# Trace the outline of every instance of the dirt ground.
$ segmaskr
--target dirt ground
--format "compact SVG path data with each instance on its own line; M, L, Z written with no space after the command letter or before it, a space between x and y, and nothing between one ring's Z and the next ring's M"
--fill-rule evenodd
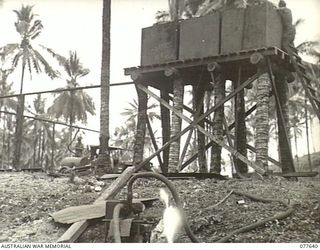
M238 234L231 238L228 242L275 242L279 243L300 242L320 242L320 179L307 179L292 181L280 178L272 178L264 180L228 180L220 181L212 179L198 180L194 179L182 180L174 180L173 183L177 189L180 197L184 202L184 207L192 230L201 242L214 242L239 228L286 210L284 206L277 202L267 203L253 201L245 197L233 194L224 202L218 206L212 207L223 199L232 190L240 191L266 198L271 198L284 200L291 204L296 203L294 214L282 220L275 220L267 223L263 226L248 232ZM0 242L56 242L69 226L55 223L49 214L67 207L92 203L99 195L113 180L100 182L93 176L78 176L73 183L66 177L53 178L43 173L3 172L0 175ZM134 196L137 198L154 197L158 196L159 188L163 186L158 180L138 180L134 186ZM104 242L106 231L104 223L100 220L94 220L83 235L79 238L79 242ZM160 220L163 212L163 205L159 202L155 202L152 207L143 212L146 217L153 217ZM184 233L180 233L177 242L191 242ZM117 198L125 198L127 190L123 189ZM164 242L163 238L158 242Z

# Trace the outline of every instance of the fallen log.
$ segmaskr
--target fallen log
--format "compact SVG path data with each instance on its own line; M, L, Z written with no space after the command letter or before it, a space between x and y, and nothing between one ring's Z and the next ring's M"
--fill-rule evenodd
M225 243L230 239L236 235L245 232L253 230L259 227L263 226L267 223L276 220L281 220L288 217L289 216L295 211L294 206L297 204L289 204L283 200L275 199L264 198L238 191L232 190L233 192L231 193L238 195L244 196L255 201L263 202L268 203L274 202L278 202L284 205L287 209L286 211L282 212L270 217L261 220L251 224L245 226L235 230L230 233L224 237L215 242L219 243Z

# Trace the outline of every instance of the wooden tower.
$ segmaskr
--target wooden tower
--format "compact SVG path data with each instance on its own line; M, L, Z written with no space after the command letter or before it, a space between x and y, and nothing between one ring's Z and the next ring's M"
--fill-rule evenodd
M141 66L125 68L125 74L130 75L135 84L138 95L139 109L134 157L134 163L142 163L145 131L151 127L147 117L147 95L153 98L161 103L162 147L156 147L156 153L163 171L179 171L196 159L206 157L202 153L211 148L211 152L221 152L221 148L228 150L232 155L236 169L239 174L246 172L248 166L252 167L256 172L263 175L267 172L267 160L281 167L284 173L294 173L294 167L287 125L288 112L286 108L286 86L292 75L291 72L304 73L304 68L300 59L281 50L282 36L282 22L276 8L270 3L255 6L251 6L245 9L230 9L221 13L217 13L201 17L155 25L142 29ZM246 117L268 104L270 96L275 99L277 109L279 141L281 142L280 163L266 156L251 162L247 157L247 148L253 152L261 150L246 144ZM262 89L265 76L269 84L270 92L267 98L257 99L257 103L246 111L244 101L246 88L251 88L253 83L257 85L257 89ZM179 148L179 141L183 135L189 133L185 144L189 145L192 130L198 130L198 152L188 159L183 160L187 146ZM194 92L193 107L183 106L183 92L186 85L192 85ZM234 122L228 125L224 115L224 104L232 99L234 104ZM314 96L310 88L309 80L303 76L302 81L308 96L320 119L318 102L314 100ZM203 99L205 92L213 90L214 96L213 104L204 111L203 104ZM225 80L231 81L233 87L231 93L225 93ZM260 137L259 133L268 133L267 128L258 130L258 124L256 130L256 142ZM181 131L181 121L187 122L188 126ZM152 87L158 90L160 94L156 94L147 87ZM268 120L268 111L263 118ZM235 129L234 136L229 132Z

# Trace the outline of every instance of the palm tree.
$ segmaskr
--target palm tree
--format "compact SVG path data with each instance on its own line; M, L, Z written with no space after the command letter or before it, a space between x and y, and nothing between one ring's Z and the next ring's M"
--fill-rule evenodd
M36 18L36 15L32 12L33 6L23 4L19 10L14 10L17 16L17 20L15 23L16 30L19 34L21 39L19 43L12 43L6 45L0 49L2 54L10 55L12 59L12 65L15 70L20 64L21 66L20 95L17 107L17 122L15 138L16 141L15 146L15 156L13 162L14 167L19 167L21 150L21 145L23 125L23 114L24 104L23 89L25 70L27 69L31 75L33 69L37 73L41 73L43 68L46 74L52 79L58 76L58 72L53 69L37 49L35 49L32 43L41 33L43 28L42 22ZM46 49L45 47L40 45L41 47Z
M110 49L111 45L110 43L111 11L111 0L103 0L103 6L102 29L102 48L101 71L101 79L100 77L101 85L101 94L100 119L100 149L99 153L100 161L99 165L104 165L109 170L111 166L110 158L109 145L110 134L109 129L109 110L110 88Z
M6 98L4 99L0 99L0 111L2 111L0 114L0 118L1 118L3 114L2 133L2 141L1 168L3 168L5 163L6 159L9 160L10 150L9 144L10 138L10 130L9 130L11 119L11 115L7 114L6 113L10 110L14 110L17 104L15 100ZM12 87L13 83L9 84L7 79L10 74L11 74L13 70L11 69L2 69L1 67L0 74L0 95L3 96L13 94Z
M86 93L82 90L71 90L69 91L64 91L58 94L51 107L49 107L48 112L52 117L58 118L63 117L66 122L70 124L69 137L70 144L72 140L72 126L76 121L80 121L86 124L88 116L87 113L95 116L95 108L94 103L91 97ZM60 64L63 68L67 75L67 84L66 88L71 89L79 86L78 79L85 76L89 73L89 69L84 68L80 62L76 52L70 51L68 59L62 56L56 56Z
M51 124L46 122L41 121L39 120L31 119L26 122L26 127L30 129L24 129L27 131L26 136L33 141L31 142L32 148L32 153L28 154L25 158L25 165L41 166L43 169L48 167L49 160L51 156L50 153L50 147L45 147L45 145L51 145L53 139L52 137ZM34 117L39 118L47 118L46 116L45 107L46 99L42 99L40 93L33 101L33 106L28 110Z
M137 121L139 114L139 104L138 102L135 98L133 101L129 103L130 108L125 108L125 111L120 114L127 117L126 123L125 121L125 126L121 126L121 127L116 129L116 133L114 134L117 134L118 138L120 138L126 134L127 134L127 140L125 140L123 144L130 145L129 149L131 150L134 149L134 140L132 140L136 137L135 133L135 129L133 129L137 127ZM144 144L144 148L149 150L149 152L153 151L152 146L153 145L151 136L152 137L154 134L151 125L155 120L160 120L160 117L158 113L153 109L158 108L158 104L152 103L154 104L150 104L147 108L147 123L150 123L147 127L148 129L146 133ZM144 152L143 148L141 152ZM129 132L127 131L132 131L133 132Z

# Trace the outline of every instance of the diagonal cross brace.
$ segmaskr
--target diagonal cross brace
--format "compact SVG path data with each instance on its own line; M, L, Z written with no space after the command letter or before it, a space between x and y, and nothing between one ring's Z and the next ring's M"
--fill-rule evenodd
M142 85L140 84L136 84L137 87L155 99L160 102L160 104L164 106L173 112L179 117L188 123L190 128L194 127L196 128L202 133L208 137L216 143L227 150L233 155L251 167L257 172L263 175L267 172L252 162L242 155L237 151L228 145L223 142L224 141L217 140L217 138L211 134L199 125L198 124L199 122L216 109L218 105L215 106L210 109L205 113L199 117L196 121L192 121L192 120L181 113L179 112L165 101L163 100L155 94ZM234 95L241 90L240 88L237 88L233 93L229 95L220 102L224 101L228 97L232 98L230 96L230 95ZM250 78L250 79L241 85L242 89L247 86L250 82L250 80L254 81L254 79Z

